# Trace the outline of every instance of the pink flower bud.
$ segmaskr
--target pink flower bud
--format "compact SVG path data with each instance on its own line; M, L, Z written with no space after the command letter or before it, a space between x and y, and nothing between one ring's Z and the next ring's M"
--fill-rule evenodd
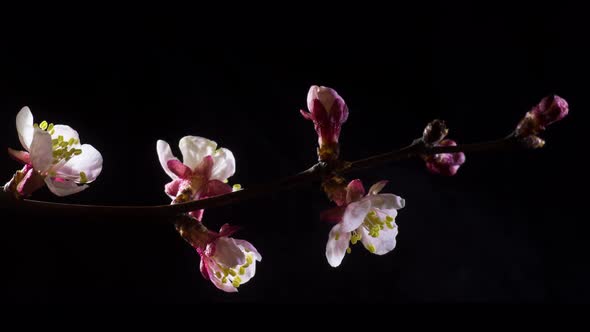
M516 135L520 137L525 137L531 135L537 135L549 125L562 119L569 113L569 107L567 101L556 95L552 95L544 98L530 111L525 116L518 125L516 131Z
M531 110L532 114L537 118L541 126L545 127L552 123L559 121L565 117L568 113L569 109L567 101L560 97L556 95L552 95L546 97L542 99L540 103Z
M327 87L313 85L310 89L307 97L307 101L309 112L300 111L304 118L313 121L318 137L319 146L330 145L338 142L342 124L348 119L348 109L344 101L335 90Z
M458 152L454 153L445 153L437 154L433 156L429 156L425 158L427 168L431 173L444 175L447 176L452 176L456 174L459 168L465 161L465 154L462 152ZM448 139L446 139L435 145L440 147L447 146L455 146L457 145L455 141Z

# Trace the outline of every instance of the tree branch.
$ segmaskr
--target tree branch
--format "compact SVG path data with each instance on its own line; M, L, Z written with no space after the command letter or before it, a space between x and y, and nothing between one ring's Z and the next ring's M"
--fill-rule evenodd
M425 145L421 139L417 139L410 145L401 149L351 162L343 162L338 168L323 163L319 163L305 171L269 184L260 185L227 194L190 202L173 205L141 206L108 206L69 204L45 202L25 199L17 200L9 193L2 192L0 200L0 209L18 209L19 213L37 214L41 215L80 216L107 217L111 216L135 218L139 221L141 217L150 218L172 218L177 215L200 209L219 207L240 202L319 181L328 174L343 174L380 166L393 162L428 155L457 152L502 151L525 147L520 140L511 135L505 138L493 141L453 146L434 147Z

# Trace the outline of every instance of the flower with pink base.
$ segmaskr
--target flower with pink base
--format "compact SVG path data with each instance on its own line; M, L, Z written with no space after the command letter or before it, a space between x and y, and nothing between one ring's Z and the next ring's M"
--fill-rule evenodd
M300 111L304 118L313 121L315 129L318 135L318 142L320 149L320 159L336 159L338 155L338 143L342 124L347 120L349 113L348 108L342 97L340 97L336 91L327 87L314 85L310 88L307 98L307 103L309 112L302 110Z
M383 255L395 249L398 231L395 219L398 209L405 207L405 199L392 194L379 194L388 181L381 181L375 184L369 189L369 193L365 196L365 190L361 181L357 179L350 182L346 188L346 199L341 206L322 212L321 220L336 223L330 232L326 248L326 257L332 268L340 265L346 253L351 251L350 244L356 244L359 240L369 252L378 255Z
M33 115L28 107L23 107L16 117L16 125L20 141L25 151L19 151L8 148L8 152L11 157L24 165L23 169L17 172L12 179L4 186L4 190L11 192L17 197L28 197L35 191L45 185L57 196L65 196L77 193L88 188L86 184L94 181L102 171L103 160L101 155L93 146L86 144L81 145L78 133L69 126L48 124L45 120L39 124L34 124Z
M227 224L223 225L218 233L209 230L199 222L186 220L182 223L177 223L177 229L183 237L188 242L196 249L201 258L200 266L200 270L204 278L211 281L217 288L226 292L237 292L239 287L250 280L255 275L256 269L256 262L261 261L262 257L253 245L244 240L236 239L230 237L237 231L237 227L231 226Z
M162 167L173 180L165 186L165 192L173 200L173 204L191 201L232 192L232 187L227 184L227 179L235 173L235 160L231 151L224 148L217 149L217 143L208 139L195 136L186 136L180 140L179 147L183 157L183 162L174 156L168 143L159 139L157 143L157 153ZM193 214L199 221L202 215L202 211L198 211Z

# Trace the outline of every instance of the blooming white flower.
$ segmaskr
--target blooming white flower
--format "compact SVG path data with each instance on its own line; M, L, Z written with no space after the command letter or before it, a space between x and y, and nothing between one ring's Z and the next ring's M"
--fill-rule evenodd
M51 192L59 196L65 196L77 193L87 188L86 184L94 181L102 171L103 159L100 153L92 146L88 144L81 144L78 133L69 126L49 124L45 120L39 124L34 123L33 115L28 107L22 107L16 118L16 125L20 141L25 151L7 150L12 157L26 166L16 174L10 182L5 185L5 191L11 191L19 197L30 196L32 192L46 184Z
M331 266L336 267L340 265L346 253L351 251L349 244L356 244L359 240L369 252L379 255L383 255L395 249L398 230L395 220L398 210L405 206L405 200L398 196L391 194L378 194L388 181L382 181L377 183L370 188L369 193L365 196L365 190L360 180L353 180L348 184L345 204L322 213L322 219L336 223L330 232L326 248L326 258Z
M162 168L173 180L165 186L165 193L176 203L191 201L232 192L232 187L227 184L227 179L235 173L235 160L232 152L225 148L217 148L216 142L198 136L186 136L180 140L179 147L183 157L183 163L174 156L168 143L162 140L157 141L157 152ZM197 219L201 219L202 210L194 215Z
M200 270L204 278L211 281L218 289L228 292L237 292L239 286L249 281L256 274L256 261L261 261L262 257L253 245L247 241L238 239L231 237L239 228L225 223L221 228L219 233L208 230L202 223L188 217L178 221L176 227L182 237L196 249L201 258L200 266Z

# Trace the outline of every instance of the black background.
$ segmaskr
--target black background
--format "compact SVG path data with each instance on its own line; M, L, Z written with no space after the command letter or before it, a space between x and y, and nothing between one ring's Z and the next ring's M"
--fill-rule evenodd
M95 11L59 15L7 13L0 56L0 140L5 147L20 148L13 120L21 107L28 104L37 120L68 124L80 132L82 141L94 145L105 157L103 173L87 192L63 199L51 196L46 188L35 193L34 199L76 203L149 205L169 202L162 189L169 180L159 165L155 147L157 139L166 139L174 148L183 135L202 135L235 152L238 172L230 181L247 187L301 171L315 163L316 136L310 123L302 119L297 110L304 108L310 84L333 86L349 104L350 116L340 136L345 160L354 160L403 146L421 134L424 124L435 118L445 119L451 128L450 137L460 142L474 142L508 135L521 117L545 95L556 93L570 102L570 115L545 133L546 148L535 151L469 154L457 177L448 178L430 175L419 160L406 161L355 175L369 185L381 179L391 180L386 190L404 197L408 203L397 219L400 229L397 248L386 256L374 256L357 246L337 270L327 264L324 252L330 225L318 221L319 212L331 205L315 185L205 212L205 223L214 230L226 222L245 226L236 236L252 242L264 256L255 278L234 294L224 294L199 275L197 254L177 235L171 224L155 220L99 219L89 215L82 219L34 218L4 210L0 235L3 282L0 287L2 302L149 302L268 301L511 302L584 302L588 301L587 218L581 211L586 199L584 145L586 126L582 117L589 107L587 30L581 13L574 8L428 7L420 8L367 8L347 13L304 7L301 13L276 7L254 15L197 9L183 13L104 15ZM0 159L0 173L7 182L18 165L6 156Z

